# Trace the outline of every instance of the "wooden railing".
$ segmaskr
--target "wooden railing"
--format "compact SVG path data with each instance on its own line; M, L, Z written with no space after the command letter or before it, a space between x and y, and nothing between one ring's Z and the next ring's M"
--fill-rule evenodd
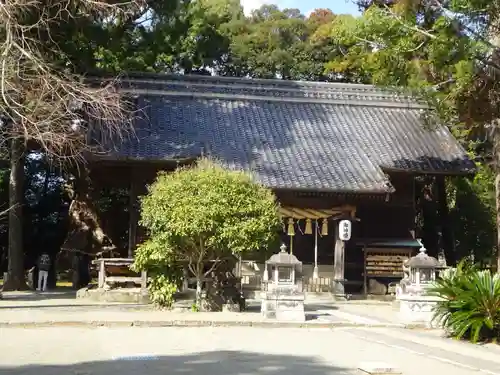
M98 270L98 288L103 288L110 283L132 283L140 285L141 288L147 288L147 271L142 271L140 276L130 276L132 272L130 266L134 260L130 258L101 258L92 261L92 263L96 265Z
M303 279L303 286L304 292L317 293L328 293L332 291L332 278L328 277L320 277L316 279L312 277L308 277ZM249 290L254 291L261 290L263 283L262 275L244 275L241 279L242 286L244 290Z

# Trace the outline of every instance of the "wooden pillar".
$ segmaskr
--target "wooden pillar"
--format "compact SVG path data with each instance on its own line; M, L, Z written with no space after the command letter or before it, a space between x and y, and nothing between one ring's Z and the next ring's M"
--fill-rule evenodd
M190 274L189 273L188 267L189 266L185 265L183 267L183 275L182 290L183 292L188 290L189 284L189 278Z
M338 228L338 223L336 222L334 223L336 224L334 233L335 237L334 260L334 264L333 293L335 297L341 299L345 298L345 294L344 283L345 282L344 275L344 270L345 246L345 242L339 239Z
M129 219L128 242L128 258L133 258L136 245L137 226L139 217L139 212L137 199L138 197L138 188L137 177L133 169L132 169L129 193Z
M100 259L98 264L99 264L98 283L98 288L104 288L106 275L105 271L105 267L104 260L102 259Z
M315 231L314 240L314 262L313 275L313 279L317 279L319 278L318 259L318 222L319 221L315 220L314 231Z
M141 288L143 289L147 289L147 279L148 279L147 275L147 271L146 270L142 270L144 271L141 271Z

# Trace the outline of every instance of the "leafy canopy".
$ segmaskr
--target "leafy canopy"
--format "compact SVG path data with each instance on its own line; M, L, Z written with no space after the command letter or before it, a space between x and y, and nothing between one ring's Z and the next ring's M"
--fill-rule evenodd
M220 165L208 159L202 159L193 167L179 169L172 173L161 173L150 187L147 195L142 198L142 211L141 224L150 231L150 239L140 246L137 253L136 264L140 267L156 262L177 260L187 261L191 264L198 264L202 261L222 259L233 254L265 249L275 241L280 221L276 200L271 191L254 182L250 176L242 172L227 170Z
M338 16L328 25L331 40L345 53L330 60L326 65L327 71L342 76L358 76L366 83L403 88L427 100L432 111L425 113L425 120L431 124L439 122L447 126L466 148L472 159L477 161L479 173L473 181L454 179L449 186L453 197L449 201L455 229L457 249L461 253L491 254L493 245L491 233L495 230L495 208L494 175L490 170L491 161L498 161L500 148L494 149L493 144L499 142L498 134L500 114L498 80L499 65L498 42L499 0L456 0L452 1L392 0L357 0L358 4L366 11L360 17Z
M327 65L327 69L338 74L351 70L357 70L367 74L375 84L405 87L424 95L430 101L438 116L444 123L452 124L455 135L472 142L485 133L482 125L498 117L496 76L498 75L497 58L493 52L499 17L493 8L498 9L498 1L442 1L430 2L415 0L400 0L396 1L373 1L361 17L342 16L336 19L331 25L331 37L337 43L346 46L344 56L333 59Z

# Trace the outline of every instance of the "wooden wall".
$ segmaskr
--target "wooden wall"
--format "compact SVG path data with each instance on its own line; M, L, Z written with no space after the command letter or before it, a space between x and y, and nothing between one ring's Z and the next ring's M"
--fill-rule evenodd
M361 247L356 246L356 240L367 238L387 239L392 238L407 238L415 225L414 194L413 176L409 174L390 174L391 181L397 192L390 195L382 194L361 195L357 194L328 194L315 192L276 191L277 198L282 205L307 208L328 209L338 206L348 204L356 206L356 217L360 220L354 223L352 240L346 244L345 257L345 277L356 284L362 279L363 265L363 253ZM158 165L145 163L140 165L134 164L95 164L92 169L94 178L98 179L101 185L129 188L132 180L136 182L139 195L146 193L146 185L151 183L159 170L172 169L176 166ZM333 265L336 222L329 221L329 232L327 236L318 236L318 264L326 266ZM314 265L314 235L304 235L297 231L294 241L294 254L306 265ZM136 243L140 243L145 240L146 236L144 229L139 226L136 231ZM281 240L289 247L289 236L281 232ZM274 252L279 249L270 249Z

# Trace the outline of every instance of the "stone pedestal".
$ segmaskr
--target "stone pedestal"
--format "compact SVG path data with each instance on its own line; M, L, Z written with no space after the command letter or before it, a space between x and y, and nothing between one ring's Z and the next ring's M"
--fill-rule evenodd
M305 320L304 300L305 298L303 293L294 293L289 290L282 290L276 289L271 291L262 293L261 312L265 318L285 321L304 322Z
M76 298L79 299L84 299L96 302L125 303L148 304L150 303L149 293L147 289L135 288L123 288L107 290L102 288L97 288L93 289L89 288L82 288L77 291Z
M422 243L418 254L404 263L403 268L405 276L397 288L396 294L399 302L400 320L406 324L422 324L428 327L439 327L441 322L434 321L434 309L441 298L428 295L428 291L435 281L437 273L442 267L436 258L427 255L426 250Z
M319 271L318 266L314 266L313 271L313 279L318 279L319 277Z
M344 278L339 280L333 280L332 283L332 293L335 299L338 300L345 300L346 298L344 283L345 282Z
M286 253L286 246L282 245L280 253L274 255L265 263L264 277L268 272L270 267L273 275L271 280L263 282L263 291L261 297L261 313L266 318L284 321L297 321L301 322L305 321L304 301L305 297L302 281L302 263L292 254Z
M399 304L399 316L402 323L407 324L422 324L431 328L436 328L439 326L439 322L433 321L434 309L437 304L441 299L439 297L422 295L403 295L398 298Z

